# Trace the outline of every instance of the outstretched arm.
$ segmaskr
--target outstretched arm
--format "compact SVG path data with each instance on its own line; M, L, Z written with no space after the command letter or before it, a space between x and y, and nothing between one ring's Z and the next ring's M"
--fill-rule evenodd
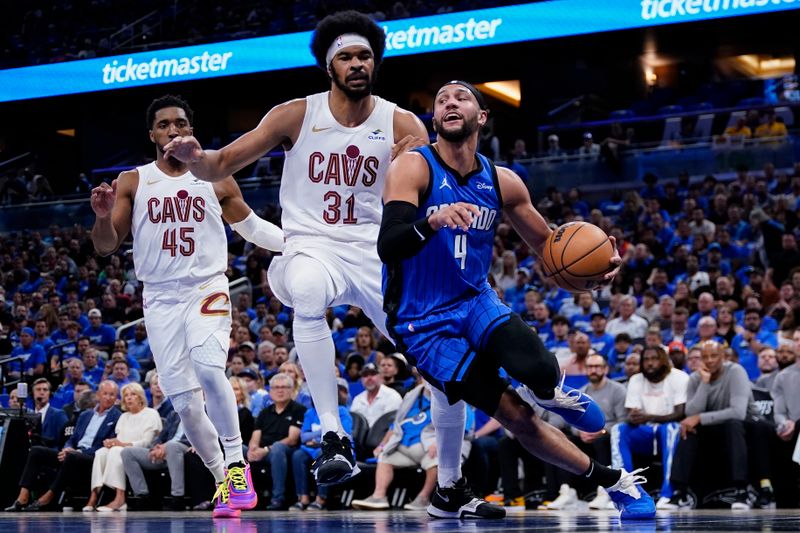
M544 245L552 232L543 217L532 204L529 192L521 178L515 172L503 167L496 167L505 212L509 217L512 225L519 235L538 257L541 258ZM614 249L614 254L609 263L616 268L604 275L605 283L610 282L619 271L622 260L617 251L615 238L611 235L609 239Z
M430 237L445 226L453 228L459 227L466 232L474 217L481 213L474 205L458 202L427 216L418 219L417 213L420 195L426 190L430 178L428 166L421 154L413 152L407 152L398 156L392 163L387 172L384 194L384 208L382 222L378 240L378 252L382 261L388 264L416 255L425 245Z
M284 243L284 234L281 228L259 217L255 213L245 201L238 185L231 175L223 180L214 184L214 189L221 204L223 218L232 228L248 241L260 247L273 251L282 251Z
M173 157L187 164L191 173L200 179L213 182L220 181L240 170L280 144L290 146L297 140L302 124L306 108L305 100L299 99L278 105L267 113L256 128L245 134L220 150L203 150L200 144L195 137L177 137L165 146L165 157Z
M543 217L532 204L529 192L521 179L517 174L507 168L496 166L501 195L504 209L510 220L512 225L519 235L537 256L541 257L544 244L552 232Z
M127 237L131 227L133 195L139 182L138 170L124 171L114 180L110 186L106 183L102 183L91 191L91 205L96 215L96 220L91 232L91 236L96 252L103 256L109 255L118 249L123 240Z

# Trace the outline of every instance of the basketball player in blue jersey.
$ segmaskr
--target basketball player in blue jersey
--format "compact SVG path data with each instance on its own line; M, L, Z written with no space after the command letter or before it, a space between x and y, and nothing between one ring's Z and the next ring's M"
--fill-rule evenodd
M479 131L489 116L482 95L469 83L453 80L439 90L435 98L433 124L438 135L436 143L399 155L390 166L384 191L384 211L377 249L384 264L384 306L388 325L401 350L433 386L444 392L452 403L462 399L496 418L531 454L607 488L623 519L651 518L656 514L652 498L639 486L645 479L635 471L613 470L592 460L567 439L566 435L534 414L533 404L554 412L579 429L591 432L602 430L605 416L591 398L559 382L559 368L555 356L546 350L538 336L501 302L487 281L496 227L503 210L520 236L539 257L551 230L531 203L530 195L520 178L509 169L497 167L476 151ZM451 488L438 486L427 512L438 517L457 516L460 502L451 497ZM522 385L516 391L498 374L501 367ZM611 264L617 267L605 278L610 282L622 261L616 253Z
M186 163L189 169L202 180L215 181L239 170L280 144L286 151L280 194L282 225L287 240L282 256L272 261L269 272L270 287L281 301L295 310L292 334L322 429L322 452L311 468L318 483L327 484L341 482L358 473L349 437L344 431L338 413L338 396L334 371L335 350L324 312L333 305L356 304L388 338L381 289L381 262L375 249L382 215L381 199L386 172L393 157L429 136L422 122L413 114L372 94L372 86L385 49L385 32L368 17L351 10L330 15L318 23L310 45L318 66L328 74L331 90L280 104L268 112L257 127L219 151L204 150L193 136L178 137L165 147L168 154ZM459 500L465 501L464 512L474 517L493 518L505 516L503 509L472 496L461 476L461 445L465 429L466 406L462 401L449 406L445 395L436 393L432 400L439 461L439 482L459 492Z

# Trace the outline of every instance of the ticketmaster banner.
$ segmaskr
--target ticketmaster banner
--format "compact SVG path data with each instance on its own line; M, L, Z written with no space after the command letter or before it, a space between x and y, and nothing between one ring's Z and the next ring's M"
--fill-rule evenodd
M543 2L386 22L382 24L387 35L386 57L426 53L659 25L767 13L800 8L799 0L553 0ZM115 89L311 66L314 62L309 50L311 32L296 33L47 65L4 70L0 71L0 102Z

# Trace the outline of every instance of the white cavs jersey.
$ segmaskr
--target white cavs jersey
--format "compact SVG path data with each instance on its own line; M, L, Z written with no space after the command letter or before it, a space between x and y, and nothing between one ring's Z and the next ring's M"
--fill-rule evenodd
M305 117L296 144L287 152L281 181L280 200L282 211L282 226L289 243L296 237L319 237L340 242L376 242L382 215L382 195L386 171L391 160L391 148L393 144L393 118L396 105L376 96L372 96L376 105L367 120L357 127L349 128L338 123L331 113L328 102L329 92L307 96Z
M227 254L220 249L227 242L222 217L222 210L211 183L199 180L189 172L177 177L171 177L161 171L154 162L138 168L139 180L133 203L132 223L134 267L137 278L145 283L159 283L167 281L181 281L204 280L216 275L224 273L227 267Z

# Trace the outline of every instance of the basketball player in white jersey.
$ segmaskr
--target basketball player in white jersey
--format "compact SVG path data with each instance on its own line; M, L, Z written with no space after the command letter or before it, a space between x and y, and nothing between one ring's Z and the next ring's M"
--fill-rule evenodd
M110 187L106 182L92 190L91 203L97 217L91 234L96 251L105 256L116 251L130 231L133 236L133 257L137 279L142 280L144 317L162 388L179 414L190 442L213 475L218 486L215 496L214 517L234 517L257 504L248 465L244 462L236 402L225 372L231 327L230 300L228 292L226 238L223 220L250 242L269 250L281 251L285 235L280 228L259 218L244 201L238 186L231 176L212 184L195 178L185 164L165 155L164 146L177 136L192 134L192 109L180 97L166 96L153 101L147 112L151 140L156 146L157 161L120 174Z
M270 110L257 127L219 151L203 150L194 137L178 137L166 147L167 153L187 163L194 175L213 182L237 171L281 143L286 151L280 195L283 229L287 238L283 256L272 261L269 271L270 286L282 303L295 309L294 341L323 428L322 452L312 468L318 484L339 483L358 473L350 441L339 420L334 362L335 347L324 315L328 306L347 304L359 306L388 339L385 314L382 308L381 266L376 247L382 212L381 197L386 171L393 156L429 138L425 127L415 115L370 93L385 47L385 32L369 18L352 10L329 15L318 24L310 44L319 67L326 71L331 81L330 91L283 103ZM472 497L460 474L460 445L464 433L465 405L462 401L450 407L445 396L435 391L432 412L437 435L440 487L463 487L464 512L474 513L477 507L490 505Z

